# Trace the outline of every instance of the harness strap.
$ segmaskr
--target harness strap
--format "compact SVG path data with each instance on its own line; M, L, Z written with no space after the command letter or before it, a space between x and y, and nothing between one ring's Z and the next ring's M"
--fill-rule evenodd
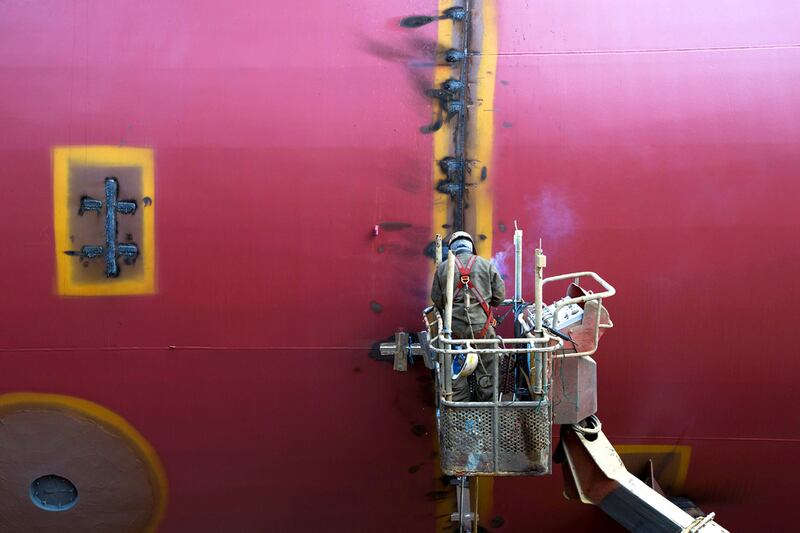
M454 255L455 265L459 269L460 278L454 292L453 297L465 286L470 290L477 300L487 317L487 320L483 327L476 338L483 339L489 328L497 324L490 307L470 278L471 271L477 259L477 255L472 255L466 266L462 264L458 258Z

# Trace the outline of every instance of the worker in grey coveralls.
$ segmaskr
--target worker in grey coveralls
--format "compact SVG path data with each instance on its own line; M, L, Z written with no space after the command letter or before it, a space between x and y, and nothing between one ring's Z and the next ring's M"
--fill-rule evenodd
M487 314L475 296L465 287L455 295L453 303L452 339L464 339L477 338L487 323ZM505 294L505 284L493 263L477 255L469 275L471 282L489 306L497 306L503 301ZM495 357L488 353L482 356L475 371L478 401L491 401L493 387L492 381L494 374ZM475 246L472 238L467 232L459 231L452 235L449 242L449 248L465 267L475 253ZM447 261L440 264L434 276L431 291L431 299L443 317L446 301L445 293L447 274ZM453 381L453 401L470 401L469 385L466 376ZM483 338L491 339L496 337L494 327L490 324ZM466 309L465 293L469 295L469 309ZM456 283L459 279L459 272L456 268L455 275ZM476 347L487 347L487 345L476 345Z

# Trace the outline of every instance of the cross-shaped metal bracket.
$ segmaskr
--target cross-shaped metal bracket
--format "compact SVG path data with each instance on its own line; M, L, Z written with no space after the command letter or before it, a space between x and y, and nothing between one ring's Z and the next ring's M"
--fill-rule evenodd
M419 332L417 335L420 342L414 343L407 332L400 331L395 333L395 342L380 343L380 355L385 356L394 355L394 370L403 372L407 371L408 360L413 361L413 356L422 356L427 369L434 369L433 358L429 348L428 331Z
M119 275L118 257L124 257L127 262L134 262L139 252L137 245L133 243L119 243L117 239L117 214L134 215L137 209L136 201L118 201L118 193L119 187L117 179L109 176L105 181L105 206L106 210L105 223L105 245L86 245L81 248L80 256L89 259L105 256L106 265L105 273L107 277L115 277ZM102 211L104 202L84 195L80 200L79 215L93 211L98 213Z

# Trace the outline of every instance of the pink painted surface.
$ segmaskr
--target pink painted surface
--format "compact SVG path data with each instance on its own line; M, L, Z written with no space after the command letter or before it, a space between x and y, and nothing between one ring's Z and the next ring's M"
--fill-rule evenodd
M800 217L795 205L800 191L800 100L800 8L789 2L608 2L511 2L500 9L500 56L496 100L495 203L498 220L510 226L515 217L530 237L543 236L550 273L589 269L599 272L616 286L619 295L608 303L616 327L604 337L598 357L599 414L613 443L685 443L693 448L686 493L733 531L778 529L783 524L782 511L788 503L791 479L800 473L790 458L800 452L800 435L793 421L800 406L796 382L800 364L786 337L799 317L795 301L800 293L793 271L800 258L797 245ZM531 481L502 481L497 485L496 504L511 509L537 498L552 502L552 512L569 512L555 500L556 486L541 492ZM589 530L582 515L570 530ZM774 476L776 464L784 465L782 475ZM511 240L501 234L497 247Z
M2 164L0 234L7 255L0 274L0 392L27 390L72 394L101 403L123 415L151 441L166 465L171 495L162 531L280 530L423 531L434 529L432 419L424 374L398 375L367 357L368 346L399 328L420 329L420 309L426 304L428 261L421 252L431 236L431 140L416 129L429 119L428 102L418 90L433 74L420 42L434 38L435 27L409 32L396 27L397 17L434 11L434 1L377 3L171 2L10 2L0 5L0 160ZM605 336L599 359L600 414L613 441L621 443L681 443L693 446L686 492L732 530L774 529L783 522L800 436L792 423L800 406L795 380L800 368L784 337L798 318L796 280L800 151L800 14L794 2L502 2L499 8L495 161L488 174L494 190L496 222L519 221L529 240L541 233L552 273L589 268L615 283L620 294L609 304L616 329ZM121 298L59 298L55 293L50 147L69 144L118 144L153 147L156 161L157 296ZM499 531L619 529L597 510L562 500L559 478L497 480L494 513L506 519ZM412 226L372 235L375 223L405 222ZM496 230L495 252L510 242L510 235ZM416 424L429 430L419 438L411 430Z

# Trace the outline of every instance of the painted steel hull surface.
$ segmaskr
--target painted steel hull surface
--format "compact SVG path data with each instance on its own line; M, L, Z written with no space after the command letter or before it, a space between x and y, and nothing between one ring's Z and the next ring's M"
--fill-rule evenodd
M371 346L399 329L419 330L429 287L430 259L422 253L439 228L431 226L436 202L433 141L418 128L430 120L431 103L422 90L433 83L437 24L410 31L397 25L401 16L437 12L436 1L358 2L11 2L0 4L0 159L3 171L0 228L6 259L0 272L0 392L53 392L92 400L123 416L150 442L164 464L170 495L160 531L442 531L448 495L437 476L431 382L419 364L405 376L367 356ZM692 455L683 491L732 531L773 530L783 524L800 443L796 378L800 370L791 330L797 319L798 214L795 200L800 192L800 7L789 1L501 2L496 6L497 60L494 84L492 161L483 189L492 201L492 253L505 266L515 219L530 243L542 236L550 274L589 269L599 272L619 290L609 305L615 325L597 355L600 415L612 443L689 445ZM155 164L155 292L146 296L59 296L54 241L52 148L87 144L152 148ZM563 500L560 476L495 480L481 507L483 524L495 531L619 531L598 509Z

